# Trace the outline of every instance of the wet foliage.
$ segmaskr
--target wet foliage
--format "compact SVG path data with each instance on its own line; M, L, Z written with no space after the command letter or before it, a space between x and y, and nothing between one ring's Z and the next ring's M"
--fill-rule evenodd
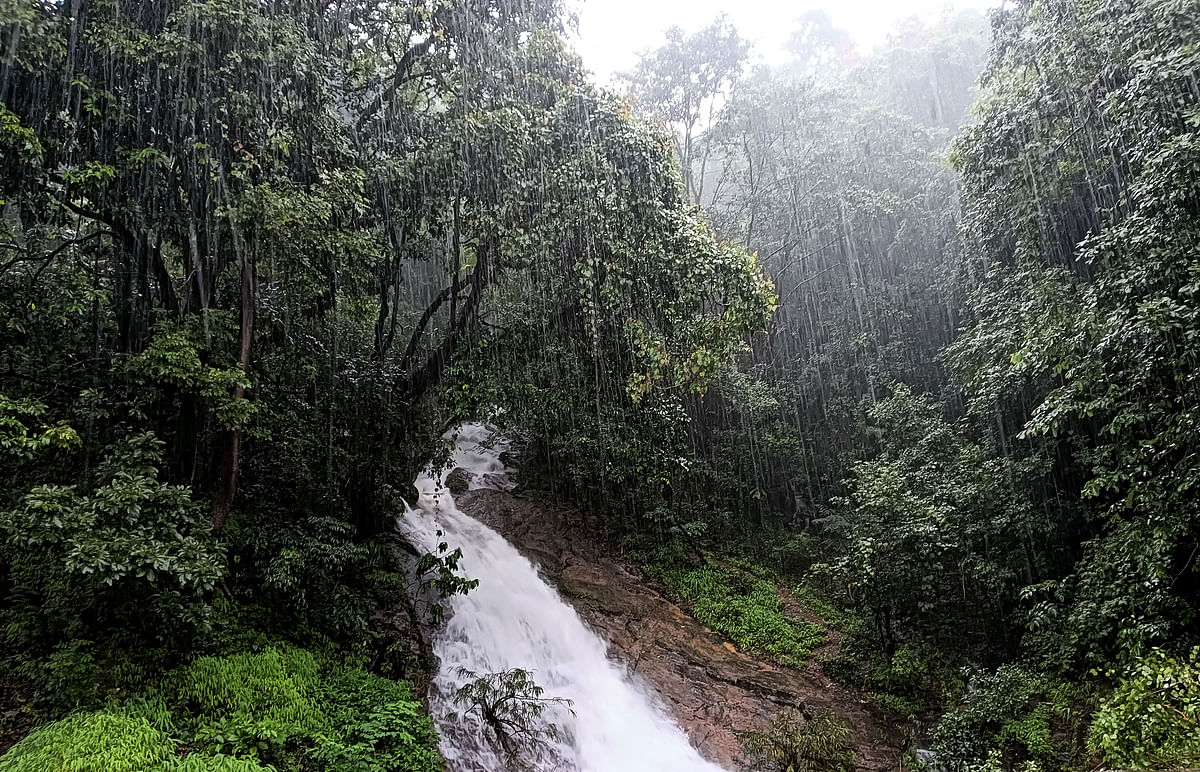
M316 705L331 694L297 649L276 663L263 646L365 647L375 610L407 599L398 565L375 537L389 529L448 423L491 415L516 442L524 488L595 513L604 535L657 555L719 553L719 565L657 561L658 578L737 644L800 666L821 635L783 613L772 580L793 584L844 637L829 672L877 694L950 769L1058 770L1101 764L1159 767L1195 762L1195 645L1200 635L1197 283L1200 236L1200 7L1195 0L1012 0L989 14L949 13L936 23L907 22L869 54L818 11L797 20L786 63L761 65L727 18L691 34L676 29L611 91L596 87L569 45L570 9L556 0L0 0L0 576L4 674L26 688L41 719L56 719L0 761L0 768L32 769L66 742L87 758L100 734L121 733L120 763L141 768L246 768L267 756L281 764L396 765L418 724L420 770L438 763L414 702L383 682L355 683L396 710ZM157 682L214 667L250 691L188 698L243 722L225 733L202 713L170 722L104 705ZM471 590L451 543L409 566L421 588L444 596ZM259 738L240 700L289 727ZM170 732L185 732L200 756L177 757ZM724 566L768 565L770 580ZM780 743L808 729L777 727Z
M543 768L548 763L562 763L562 759L556 759L554 743L564 739L564 730L556 723L543 716L547 710L573 713L571 699L546 696L543 687L539 686L530 672L518 668L502 672L482 675L461 668L458 674L464 683L454 694L453 703L461 708L461 713L452 715L450 721L473 718L482 722L510 767L518 770Z
M813 717L804 716L793 711L785 711L773 723L767 732L753 734L745 738L748 755L747 769L757 772L834 772L852 769L852 754L850 747L851 730L843 720L830 714L823 714Z

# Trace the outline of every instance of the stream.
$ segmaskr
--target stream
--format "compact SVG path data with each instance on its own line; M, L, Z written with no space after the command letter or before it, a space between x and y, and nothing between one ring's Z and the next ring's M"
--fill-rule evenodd
M462 549L459 572L480 582L476 589L446 601L446 623L434 635L433 648L441 664L430 693L430 706L442 737L441 749L451 769L457 772L497 772L509 768L504 755L497 752L491 731L475 714L463 716L464 706L454 704L454 694L466 681L461 670L483 675L520 668L530 672L534 681L545 690L543 697L569 699L572 706L548 703L541 720L554 722L560 729L558 739L546 739L546 768L587 772L718 772L721 768L703 759L646 684L631 676L624 664L609 657L608 647L542 577L535 566L497 532L459 510L445 485L447 475L457 467L471 473L471 489L510 489L513 485L499 456L508 448L488 424L465 424L445 435L454 442L451 464L442 471L426 471L414 482L420 498L401 518L400 527L419 548L433 552L441 541Z

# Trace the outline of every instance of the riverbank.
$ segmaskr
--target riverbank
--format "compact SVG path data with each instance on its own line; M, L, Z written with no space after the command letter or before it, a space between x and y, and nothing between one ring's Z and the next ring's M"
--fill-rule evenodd
M591 532L581 514L548 506L522 496L503 491L475 490L457 497L458 508L496 529L533 561L586 622L610 644L610 654L626 662L630 670L656 690L671 715L688 734L694 746L709 759L728 768L736 767L741 755L740 732L763 730L780 711L790 708L812 716L829 711L847 720L852 728L856 770L900 769L903 737L894 719L865 696L832 681L814 661L800 669L776 665L743 651L696 621L637 569L585 534Z

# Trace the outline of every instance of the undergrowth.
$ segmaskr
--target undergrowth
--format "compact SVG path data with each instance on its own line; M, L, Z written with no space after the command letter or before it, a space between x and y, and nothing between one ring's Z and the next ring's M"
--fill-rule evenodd
M360 772L433 772L443 767L432 722L406 682L377 677L350 660L283 645L269 647L259 652L200 658L175 670L137 696L114 702L99 710L74 714L38 729L0 758L0 772L248 772L252 770Z
M678 546L658 549L638 556L647 575L664 584L689 606L694 617L709 628L726 636L740 649L765 652L781 664L796 667L804 666L812 652L824 641L825 631L817 625L784 614L776 585L767 579L754 576L741 569L690 558Z

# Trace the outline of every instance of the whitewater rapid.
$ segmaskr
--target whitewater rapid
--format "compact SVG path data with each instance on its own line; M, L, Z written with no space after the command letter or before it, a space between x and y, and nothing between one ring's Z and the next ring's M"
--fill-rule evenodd
M548 696L572 700L571 710L551 705L542 717L559 725L562 737L553 746L553 758L538 768L584 772L720 772L721 768L702 759L651 692L621 664L609 658L606 645L539 575L537 569L497 532L459 510L445 485L446 476L457 467L472 473L471 489L513 487L500 455L508 447L487 424L466 424L446 434L454 448L450 465L439 472L427 471L414 482L420 498L401 518L400 526L419 547L432 552L441 541L462 550L460 573L479 581L478 588L448 600L445 626L434 634L433 649L441 664L430 693L431 708L442 736L441 749L454 772L500 772L509 768L487 740L486 729L477 718L450 717L464 708L453 704L453 696L464 680L459 674L461 668L483 675L519 668L529 671Z

